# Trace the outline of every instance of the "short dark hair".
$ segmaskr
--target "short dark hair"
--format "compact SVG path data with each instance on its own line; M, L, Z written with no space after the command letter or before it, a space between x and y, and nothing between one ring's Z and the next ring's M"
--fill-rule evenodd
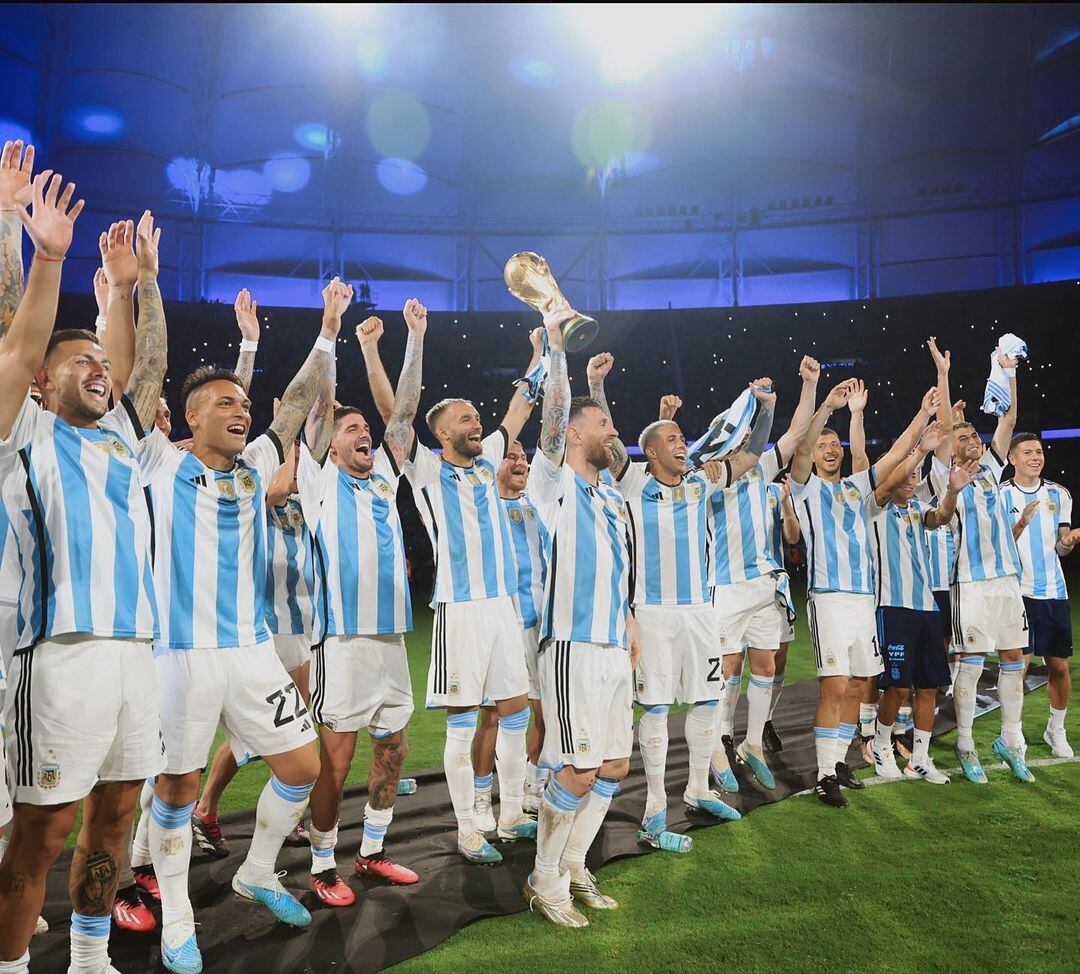
M212 365L204 365L196 369L186 377L182 385L181 394L181 407L186 411L187 406L190 396L204 386L214 381L229 381L244 389L244 384L237 374L229 369Z
M1041 439L1036 433L1030 432L1022 432L1014 434L1009 445L1008 453L1012 454L1019 445L1028 441L1036 441L1041 445Z
M449 397L439 401L430 408L425 415L425 421L430 431L435 434L438 422L443 414L450 406L458 404L465 404L474 408L473 403L467 399L456 397Z
M954 422L953 429L954 431L958 429L965 428L971 429L974 433L975 429L973 424L965 420Z
M572 423L585 409L594 408L599 409L603 411L604 407L597 399L589 396L580 396L571 398L568 419L568 423Z
M839 434L833 429L828 427L824 427L820 432L818 437L819 439L824 436L834 436L838 439L840 439Z
M359 415L363 417L362 411L359 407L350 405L336 406L333 412L333 428L335 429L340 421L350 415Z
M103 349L102 343L94 332L80 328L70 328L55 330L50 337L44 357L48 358L55 348L63 343L71 341L88 341Z

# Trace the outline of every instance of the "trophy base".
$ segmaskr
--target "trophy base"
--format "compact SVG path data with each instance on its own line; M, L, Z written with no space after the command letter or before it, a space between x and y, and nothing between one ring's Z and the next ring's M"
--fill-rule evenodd
M574 352L583 350L593 341L599 329L599 325L596 320L582 314L578 314L563 325L563 333L566 352Z

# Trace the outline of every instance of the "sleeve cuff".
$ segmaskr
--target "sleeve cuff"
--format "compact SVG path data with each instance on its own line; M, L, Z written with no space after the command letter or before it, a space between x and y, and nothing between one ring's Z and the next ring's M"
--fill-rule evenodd
M137 411L133 402L126 392L121 397L121 403L131 423L134 428L137 439L141 440L145 438L147 431L143 429L142 424Z
M279 464L284 464L285 460L285 453L281 442L276 432L271 428L267 430L266 434L268 438L274 445L277 452Z
M381 448L395 476L399 478L402 476L393 452L384 442ZM413 437L414 445L415 443L415 433Z

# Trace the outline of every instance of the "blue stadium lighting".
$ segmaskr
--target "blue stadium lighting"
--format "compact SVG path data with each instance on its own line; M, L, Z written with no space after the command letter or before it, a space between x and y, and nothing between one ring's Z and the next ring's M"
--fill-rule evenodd
M318 123L306 123L297 127L294 131L294 138L302 147L322 151L326 149L328 137L328 129L326 125Z
M558 77L553 66L547 61L540 58L518 57L511 64L511 70L516 79L531 86L545 89L554 87L558 82Z
M196 159L185 157L179 157L170 161L165 167L166 177L172 187L185 193L192 200L199 199L206 195L209 183L209 166L201 166Z
M32 144L34 139L30 129L20 123L10 119L0 118L0 143L7 141L16 141L20 140L27 144Z
M279 154L270 159L264 164L262 173L272 188L276 191L289 193L298 191L308 184L311 174L311 166L307 159L302 157L284 154Z
M409 160L394 158L385 158L378 163L376 171L377 177L384 188L390 192L399 195L412 195L423 189L428 179L426 172L419 166Z
M262 173L247 169L217 170L214 181L214 191L216 196L224 202L241 205L262 205L269 201L272 194L272 188L270 182Z
M387 71L389 59L385 46L377 39L373 37L366 37L359 42L357 50L357 60L361 71L368 80L378 80L384 77Z
M430 143L432 128L427 111L418 99L406 92L394 91L378 96L367 111L366 127L369 138L377 153L383 158L417 160Z
M83 111L78 118L78 126L84 133L98 137L108 137L120 134L125 128L124 120L118 113L106 108L95 107Z
M1066 428L1062 429L1043 430L1040 437L1045 440L1072 439L1080 439L1080 428Z

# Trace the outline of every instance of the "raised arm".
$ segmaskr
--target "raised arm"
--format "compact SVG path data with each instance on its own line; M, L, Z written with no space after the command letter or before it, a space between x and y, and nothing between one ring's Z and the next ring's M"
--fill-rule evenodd
M1010 408L999 419L991 444L998 457L1003 459L1007 457L1012 437L1016 427L1018 403L1018 386L1016 374L1017 364L1017 359L1007 355L998 350L998 361L1009 378L1011 398Z
M682 406L682 401L679 396L672 394L661 396L658 414L658 421L668 421L674 418L675 414Z
M271 479L267 491L266 500L267 504L273 507L283 506L290 496L293 482L296 476L297 464L297 449L286 451L285 461ZM273 404L273 412L276 417L281 401L275 398Z
M938 506L926 513L924 521L926 528L933 529L945 526L952 520L955 514L957 500L960 492L977 477L980 469L979 461L969 461L962 465L953 465L950 469L948 484L945 494L941 499Z
M796 483L803 484L808 480L812 469L812 455L813 447L834 412L845 405L851 393L853 380L846 380L833 388L813 416L805 437L797 444L792 462L791 477Z
M820 375L820 366L817 360L805 355L800 363L799 372L802 382L800 397L789 428L776 442L783 464L789 463L799 442L805 437L815 410L817 385Z
M531 414L534 404L525 397L528 387L526 383L520 383L515 390L500 425L505 429L508 435L508 441L512 442L518 438L521 430ZM528 375L541 360L541 343L542 329L534 329L529 336L532 352L530 362L524 374ZM567 319L561 317L560 321Z
M27 145L24 153L22 140L5 142L0 157L0 339L8 331L23 294L24 286L22 256L22 228L17 207L19 201L25 203L28 197L35 151L33 145Z
M234 311L238 328L241 334L241 343L234 372L241 380L245 391L250 392L255 359L261 331L259 323L257 303L246 288L240 290L234 303Z
M791 496L790 475L784 480L782 495L782 536L785 543L789 545L796 545L801 538L801 529Z
M377 410L384 424L388 422L394 410L395 394L381 359L378 346L384 330L382 320L375 316L370 316L357 326L356 333L364 360L368 378L369 387Z
M336 356L335 352L306 418L304 430L304 436L313 457L320 464L326 459L333 433L333 420L336 392ZM351 301L353 294L351 286L338 281L336 285L329 285L323 289L324 317L337 315L340 328L340 318Z
M56 318L62 263L71 244L74 223L84 204L81 199L71 206L75 185L70 183L60 192L62 177L48 169L34 178L31 188L31 211L16 200L19 217L35 247L35 253L24 293L0 348L0 438L6 439L27 395L30 384L41 365Z
M858 473L869 469L870 465L869 457L866 448L866 441L864 425L864 413L868 398L868 392L862 380L856 380L856 386L847 403L850 415L849 424L849 450L851 457L853 473Z
M761 455L765 450L771 431L775 408L776 398L772 379L768 377L761 377L750 384L751 392L761 405L745 445L730 458L731 482L736 481L748 471L758 464Z
M935 422L927 426L914 450L897 464L880 482L876 482L874 493L875 499L879 505L884 506L893 492L907 480L924 462L926 457L936 451L943 435L939 424Z
M410 452L414 435L413 424L419 403L422 385L422 371L423 343L427 325L427 309L416 299L411 299L406 302L403 313L409 332L402 369L398 380L393 409L386 425L385 441L399 467Z
M953 428L955 421L949 381L949 373L951 366L951 351L940 352L935 337L931 337L927 344L936 368L938 397L937 418L944 438L935 453L936 458L945 466L951 465Z
M544 390L539 448L553 465L560 466L564 460L571 394L561 325L572 312L545 317L551 357L550 368L544 384Z
M325 389L336 369L336 343L342 316L352 299L353 289L335 277L323 290L324 312L320 334L307 358L282 395L278 411L269 428L276 436L284 450L288 450L303 426L320 391ZM314 444L309 444L315 456Z
M101 233L98 241L102 264L102 269L108 289L105 301L105 327L101 338L110 360L113 388L117 392L125 389L132 371L135 357L136 329L134 306L134 294L140 271L139 263L134 250L135 228L133 221L129 220L111 224L108 230Z
M908 426L885 455L874 464L872 470L874 483L880 483L914 450L927 426L937 409L937 388L932 388L924 394L919 410Z
M587 366L587 378L590 397L598 402L611 421L611 412L605 395L605 380L614 364L614 359L611 353L604 352L591 357ZM617 475L625 469L629 459L625 446L619 438L611 442L610 447L614 460L613 472Z
M142 215L135 231L138 272L139 315L135 338L135 358L125 391L134 405L142 428L147 431L153 427L167 367L167 331L162 299L157 281L159 265L158 248L161 230L155 229L152 214L147 210Z

